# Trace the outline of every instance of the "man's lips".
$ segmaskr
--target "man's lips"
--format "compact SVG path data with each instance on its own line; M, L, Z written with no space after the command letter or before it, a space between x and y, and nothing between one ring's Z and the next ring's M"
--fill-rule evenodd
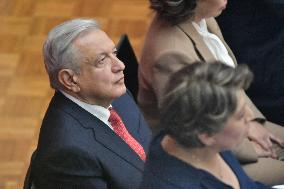
M124 76L122 77L115 82L116 83L124 83Z

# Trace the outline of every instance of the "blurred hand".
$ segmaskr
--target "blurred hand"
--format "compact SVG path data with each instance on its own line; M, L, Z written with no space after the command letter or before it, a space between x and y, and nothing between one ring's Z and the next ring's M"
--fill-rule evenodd
M277 143L278 144L283 148L284 148L284 141L283 141L278 137L269 132L268 130L259 123L255 121L250 121L249 125L248 134L248 138L252 141L254 142L254 146L256 151L259 155L261 157L270 157L277 158L275 151L273 148L273 142Z
M261 146L257 143L253 141L251 141L252 144L258 157L270 157L274 159L277 159L277 155L274 149L272 148L270 152L270 150L266 150Z

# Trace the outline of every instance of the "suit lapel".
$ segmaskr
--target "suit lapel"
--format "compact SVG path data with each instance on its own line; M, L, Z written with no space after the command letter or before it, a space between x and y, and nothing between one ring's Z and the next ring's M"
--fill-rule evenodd
M229 55L233 60L234 64L237 65L237 61L235 56L234 55L232 51L225 41L224 40L223 38L220 38L223 43L228 51Z
M115 154L120 157L125 161L131 164L138 169L143 170L144 163L134 151L118 136L106 125L96 117L91 114L70 100L60 93L56 93L54 97L58 99L54 101L59 102L58 106L59 106L69 113L74 117L81 123L83 128L87 129L91 128L94 135L94 140L95 140L106 148L110 150Z
M127 144L108 127L105 126L107 125L101 124L97 127L93 129L96 141L97 140L102 145L106 148L110 150L125 161L142 171L144 166L144 163L140 158Z
M211 60L216 60L212 53L211 53L209 49L203 40L202 37L196 30L192 24L191 21L188 21L183 23L178 25L178 26L192 41L195 46L196 51L200 54L203 61L208 62L213 61ZM236 66L237 62L237 61L233 53L225 41L218 26L216 22L213 18L206 20L208 31L218 36L227 49L230 56L235 64Z
M202 59L206 62L210 61L215 60L214 56L212 54L205 43L204 42L201 36L196 30L192 24L190 20L189 21L179 24L178 26L190 39L193 43L197 52L200 54Z

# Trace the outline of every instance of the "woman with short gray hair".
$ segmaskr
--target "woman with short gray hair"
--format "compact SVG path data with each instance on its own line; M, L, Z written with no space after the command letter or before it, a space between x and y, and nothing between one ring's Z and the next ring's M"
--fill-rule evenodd
M202 66L200 62L193 65L186 67L172 76L166 91L168 91L162 102L161 108L161 126L165 131L167 133L173 137L181 144L189 148L204 147L204 144L198 139L198 135L205 132L211 135L218 132L223 129L228 118L236 111L238 103L237 95L241 89L246 89L249 85L252 79L252 74L245 65L240 66L236 69L233 69L220 63L212 65L206 64Z
M247 135L249 125L252 113L248 107L242 94L242 89L246 89L249 85L252 79L252 74L247 66L242 65L235 68L235 69L219 62L215 62L211 64L204 64L202 61L197 63L187 66L171 76L166 92L165 96L160 107L162 120L161 121L162 133L157 136L152 143L146 164L143 180L140 188L154 189L158 188L169 189L179 188L204 189L240 189L265 189L269 188L262 184L251 180L245 173L238 162L230 151L231 149L240 144Z
M233 53L224 39L215 18L220 15L230 1L226 0L149 0L150 7L155 13L147 33L139 65L139 90L137 99L140 107L154 134L160 130L160 113L158 108L165 93L165 87L171 74L188 65L202 60L206 63L214 61L221 61L232 67L237 67L237 61ZM270 122L264 116L252 102L244 92L246 102L254 114L251 120L251 126L249 130L247 138L234 154L242 165L247 174L254 179L259 180L269 185L273 185L281 183L284 179L284 162L280 159L284 160L284 127ZM269 91L260 91L264 94L270 95Z

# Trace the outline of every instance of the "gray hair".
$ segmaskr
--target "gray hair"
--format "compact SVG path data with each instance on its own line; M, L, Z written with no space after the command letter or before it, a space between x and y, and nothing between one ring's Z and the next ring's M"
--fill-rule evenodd
M43 54L45 67L49 77L51 87L55 89L61 89L62 87L58 80L58 72L62 69L67 69L65 68L72 69L76 73L80 73L80 68L78 63L82 57L81 53L79 51L73 44L74 40L84 33L92 29L100 29L98 24L96 20L92 19L76 19L67 21L57 26L50 31L45 42L43 46Z
M212 134L219 132L224 126L229 117L236 111L238 101L237 100L236 91L239 89L247 89L252 81L253 75L246 65L239 65L235 69L220 62L207 63L201 62L197 62L187 66L171 76L166 90L166 94L162 101L160 108L161 126L165 131L165 133L172 137L181 145L187 148L203 147L205 145L199 140L198 135L203 133Z

